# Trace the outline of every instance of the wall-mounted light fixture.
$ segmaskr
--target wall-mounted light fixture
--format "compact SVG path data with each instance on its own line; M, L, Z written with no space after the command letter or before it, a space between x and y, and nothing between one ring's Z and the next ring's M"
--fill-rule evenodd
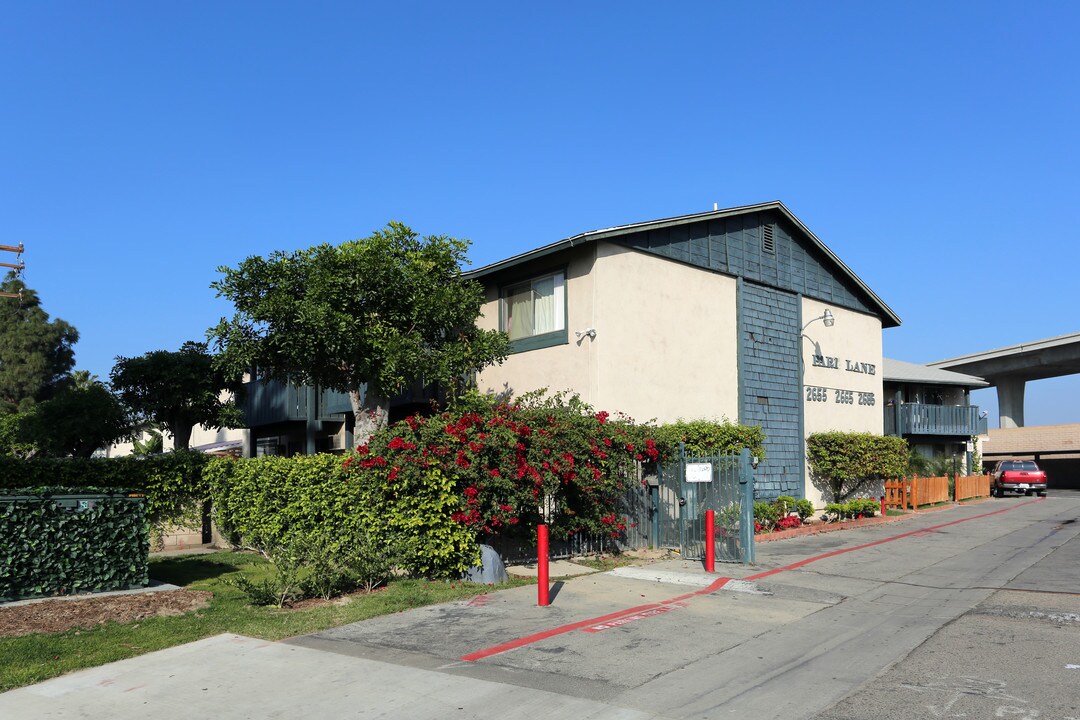
M827 327L833 327L835 323L835 317L828 308L823 312L823 315L813 318L805 323L802 329L804 330L812 323L818 320L822 320L826 328Z

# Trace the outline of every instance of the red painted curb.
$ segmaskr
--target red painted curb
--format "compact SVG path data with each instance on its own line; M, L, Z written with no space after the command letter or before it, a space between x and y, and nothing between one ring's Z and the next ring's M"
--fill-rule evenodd
M745 580L752 581L804 566L820 560L883 544L915 535L928 533L946 527L1007 512L1034 502L1044 502L1045 498L1026 502L979 515L960 519L908 532L863 544L830 552L804 559L795 563L746 577Z

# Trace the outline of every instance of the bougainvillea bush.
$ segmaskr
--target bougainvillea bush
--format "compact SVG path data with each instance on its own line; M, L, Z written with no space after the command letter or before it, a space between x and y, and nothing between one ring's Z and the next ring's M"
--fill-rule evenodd
M428 417L412 416L381 431L343 462L351 481L365 485L364 495L385 508L399 508L416 498L428 498L428 528L398 527L398 533L430 532L436 527L459 544L466 537L474 544L490 536L531 537L545 515L552 537L566 540L579 533L606 534L615 537L626 528L616 509L628 483L638 483L637 462L657 460L657 445L631 419L595 411L577 397L560 394L549 396L541 392L523 396L510 405L477 394L460 403L458 409ZM430 501L434 485L442 488L437 502Z

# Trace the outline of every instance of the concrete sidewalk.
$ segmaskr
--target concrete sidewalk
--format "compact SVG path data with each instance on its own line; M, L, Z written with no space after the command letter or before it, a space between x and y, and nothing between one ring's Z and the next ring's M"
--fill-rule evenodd
M330 718L374 717L419 720L562 717L601 720L644 720L661 716L554 693L459 677L442 673L232 635L220 635L208 639L87 670L0 695L0 717L13 720L87 718L118 720L217 718L225 719Z

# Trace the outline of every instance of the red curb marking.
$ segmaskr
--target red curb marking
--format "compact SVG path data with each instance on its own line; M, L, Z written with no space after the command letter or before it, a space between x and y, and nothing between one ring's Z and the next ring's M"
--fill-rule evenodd
M745 580L752 581L787 571L796 569L817 561L854 551L868 548L916 535L929 533L945 527L1010 511L1025 505L1045 501L1041 499L1017 504L1010 507L929 527L911 531L887 538L860 545L834 551L815 556L784 566L746 577Z
M732 579L728 577L721 577L705 588L658 603L651 603L625 609L597 617L561 626L510 641L462 656L459 660L473 662L514 649L538 642L545 639L577 630L617 620L632 615L668 606L693 597L715 592Z
M705 588L661 602L642 605L582 621L561 626L510 641L462 656L459 660L473 662L576 630L606 624L610 624L614 621L672 605L693 597L712 593L722 588L731 578L721 577ZM919 534L931 532L946 527L1007 512L1025 505L1045 501L1042 497L1038 500L1029 501L998 510L913 531L868 543L815 556L784 566L746 577L744 580L751 581L802 567L816 561L879 545Z

